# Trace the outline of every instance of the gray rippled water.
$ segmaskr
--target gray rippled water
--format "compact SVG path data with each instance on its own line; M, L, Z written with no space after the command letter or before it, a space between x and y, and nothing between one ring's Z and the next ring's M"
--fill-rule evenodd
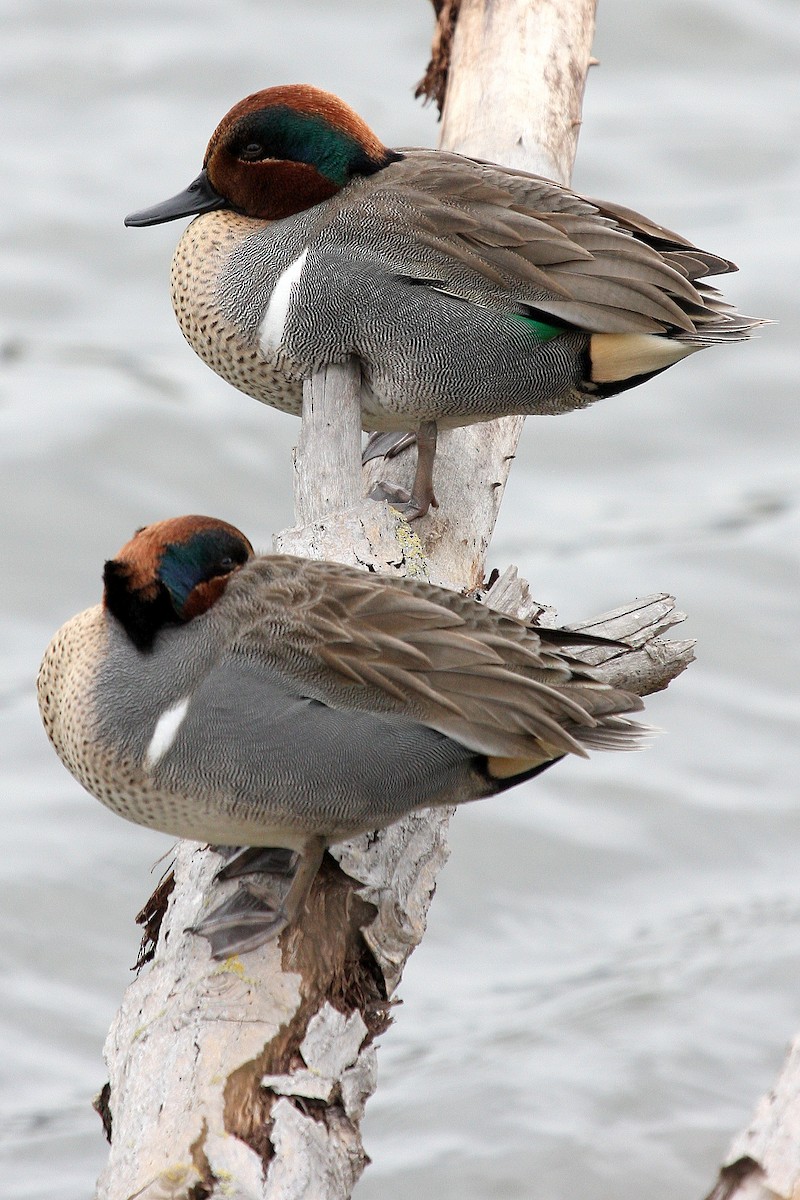
M773 1078L800 1017L798 703L800 588L796 297L800 24L795 0L600 0L597 41L574 180L576 188L631 205L741 264L725 287L742 308L778 320L754 343L700 355L643 388L557 421L529 420L490 557L493 566L513 562L567 621L656 590L673 590L689 615L699 661L647 710L665 733L647 754L567 764L498 801L461 812L453 824L451 862L440 881L425 944L409 965L394 1026L383 1038L379 1087L364 1128L372 1163L357 1191L360 1200L404 1195L603 1200L639 1194L660 1200L703 1196L729 1140ZM125 231L122 214L173 193L195 175L208 134L233 101L264 85L306 79L350 100L389 144L433 144L435 118L411 99L426 56L432 18L425 3L210 0L2 0L5 186L0 264L5 302L0 347L4 546L2 720L0 1171L8 1198L69 1200L90 1194L105 1148L89 1099L104 1080L100 1048L138 949L132 917L152 885L151 866L171 842L117 820L75 786L51 754L39 726L32 688L40 654L58 623L98 599L100 565L141 523L186 511L210 511L238 524L261 546L291 521L290 454L297 423L231 391L185 347L170 310L166 278L177 227Z

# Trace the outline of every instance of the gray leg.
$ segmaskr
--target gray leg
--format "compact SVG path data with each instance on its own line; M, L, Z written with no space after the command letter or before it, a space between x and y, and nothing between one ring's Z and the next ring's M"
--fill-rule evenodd
M421 424L416 435L418 452L416 473L411 492L391 484L378 482L369 494L371 499L386 500L401 511L404 517L410 521L425 515L431 506L438 507L433 487L433 467L436 453L437 435L437 426L435 421L426 421Z

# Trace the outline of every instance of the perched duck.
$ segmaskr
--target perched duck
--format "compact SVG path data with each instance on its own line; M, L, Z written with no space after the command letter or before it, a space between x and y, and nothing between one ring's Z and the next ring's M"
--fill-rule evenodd
M285 556L256 556L246 536L223 520L187 515L142 528L105 567L103 602L68 621L50 642L39 673L38 696L44 727L64 765L89 792L126 819L182 837L228 846L271 847L266 869L286 872L286 850L295 853L288 896L278 905L246 887L197 926L219 956L251 947L278 933L300 909L328 844L389 825L413 809L488 797L536 774L565 754L586 755L586 749L637 749L647 729L624 716L643 707L639 697L604 683L569 655L571 646L603 640L565 630L534 628L448 590L414 581L362 572L336 563ZM246 854L225 868L228 877L255 869Z
M545 178L438 150L387 148L352 109L334 95L304 84L266 89L243 99L225 116L210 140L201 173L182 194L125 218L128 226L147 226L199 213L178 242L172 265L172 300L182 331L197 354L229 383L257 399L295 415L301 412L302 381L327 364L356 358L362 370L362 425L368 431L416 431L419 469L404 508L409 519L424 514L435 501L432 472L437 430L513 414L552 414L569 411L639 384L695 351L713 343L744 339L759 321L736 313L704 279L735 270L735 265L621 206L588 200Z

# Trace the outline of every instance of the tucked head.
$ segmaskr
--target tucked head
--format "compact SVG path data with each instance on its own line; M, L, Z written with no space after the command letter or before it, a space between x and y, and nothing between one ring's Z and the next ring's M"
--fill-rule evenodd
M278 219L304 210L331 197L355 177L369 175L402 157L384 146L362 119L337 96L308 85L291 85L266 89L248 96L232 108L217 127L209 143L200 176L183 192L158 206L127 216L126 225L150 225L225 206L255 218Z
M222 594L232 573L253 556L254 551L248 539L232 525L214 518L193 515L162 521L138 530L134 536L104 568L104 605L122 624L137 648L144 651L151 649L157 633L165 625L186 622L208 610Z

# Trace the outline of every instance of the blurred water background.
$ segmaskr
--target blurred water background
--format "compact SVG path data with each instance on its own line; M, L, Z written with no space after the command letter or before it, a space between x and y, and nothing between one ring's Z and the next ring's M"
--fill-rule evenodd
M707 1192L729 1139L772 1081L800 1019L800 836L798 714L800 586L796 297L800 25L796 0L602 0L573 185L639 209L741 265L724 286L742 308L780 321L751 344L704 353L642 388L566 418L528 420L489 562L516 565L564 620L576 620L657 590L672 590L688 613L699 661L648 709L665 733L647 754L566 764L502 799L458 814L426 941L407 969L395 1025L382 1040L379 1087L364 1128L372 1164L356 1192L358 1200L405 1196L487 1198L695 1200ZM73 1200L90 1195L106 1149L90 1100L105 1078L100 1049L139 946L133 916L155 882L150 870L171 840L123 823L82 792L56 761L39 726L32 689L41 651L60 622L99 598L101 564L143 523L184 512L209 512L239 524L261 548L292 521L290 459L298 423L235 392L209 372L185 345L170 310L167 275L178 226L125 231L122 215L175 193L196 175L207 138L224 111L246 93L278 82L311 81L345 96L389 144L435 144L435 116L411 97L426 60L433 15L425 2L274 0L2 0L3 203L2 432L3 507L2 754L0 1157L4 1196L18 1200Z

